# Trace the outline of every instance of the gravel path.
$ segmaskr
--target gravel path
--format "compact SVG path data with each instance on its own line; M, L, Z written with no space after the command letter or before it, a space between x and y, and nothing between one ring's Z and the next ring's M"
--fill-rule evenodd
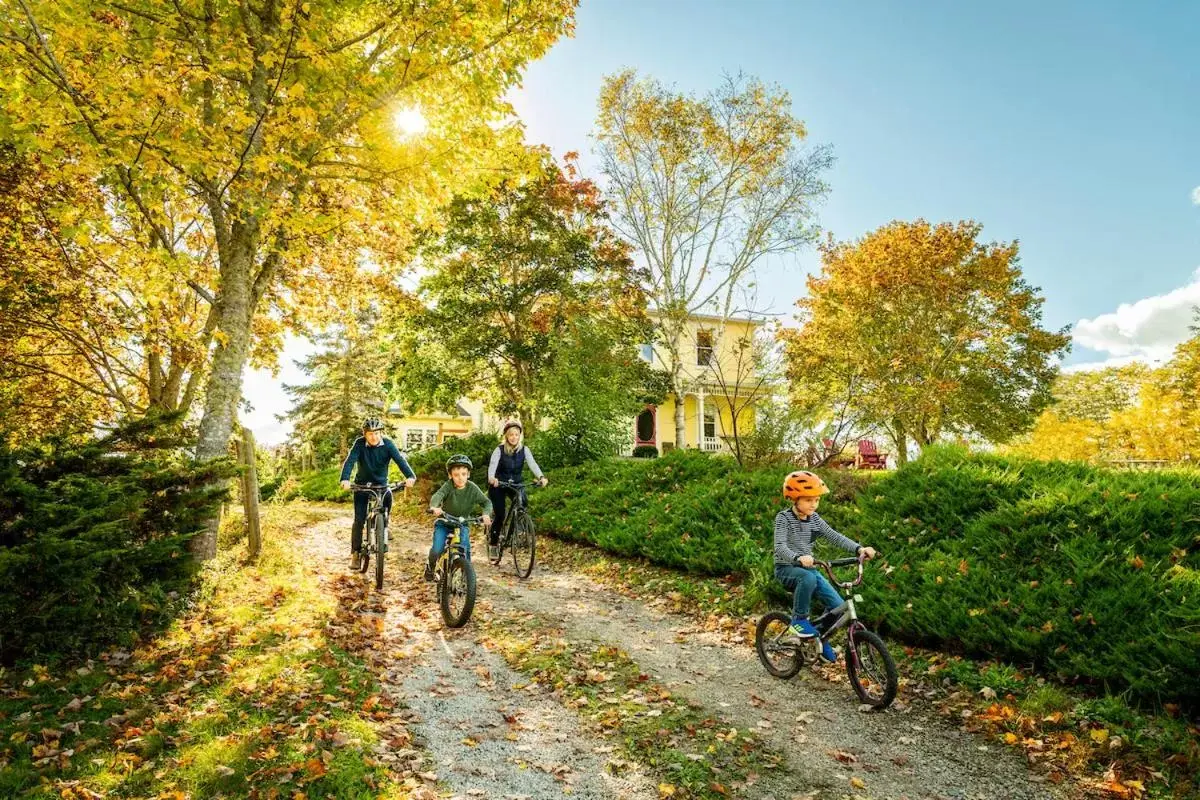
M421 749L381 746L376 755L393 765L401 775L412 775L422 783L411 795L418 799L450 795L457 798L533 800L566 796L583 800L650 800L658 797L654 782L636 766L624 761L618 778L606 766L612 748L599 745L582 729L577 714L542 694L521 691L529 679L509 669L504 661L475 642L470 625L459 631L444 630L431 585L421 582L419 561L393 557L388 560L385 590L378 592L363 590L370 598L361 613L372 620L382 657L376 667L385 695L402 707L397 713ZM328 518L308 529L303 550L328 583L368 579L349 573L348 519L346 507L319 507ZM481 602L474 613L488 613L487 602Z
M745 788L740 796L777 800L850 797L877 800L1044 800L1071 796L1029 771L1019 754L958 729L919 703L881 713L862 713L840 666L782 681L767 676L749 644L735 645L695 627L691 620L620 595L580 574L554 572L539 566L528 581L517 581L508 562L499 569L476 559L480 602L474 614L491 614L490 605L546 615L564 628L568 639L586 646L603 643L619 646L653 678L739 728L756 730L777 753L785 754L794 786L782 794L774 782ZM458 797L515 797L656 798L655 780L635 766L615 778L606 767L609 748L596 745L573 712L546 695L521 691L527 679L475 642L471 623L459 631L443 631L431 586L420 582L419 569L430 542L429 526L395 518L385 591L375 594L384 636L396 643L395 656L380 678L409 710L409 724L431 758L417 774L439 781ZM334 575L347 573L348 509L325 507L331 518L312 528L308 548Z

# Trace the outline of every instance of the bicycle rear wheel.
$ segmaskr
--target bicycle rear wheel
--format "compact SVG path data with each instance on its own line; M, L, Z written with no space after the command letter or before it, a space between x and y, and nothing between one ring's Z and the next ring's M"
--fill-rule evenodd
M512 552L516 571L519 578L524 579L529 577L534 567L536 555L534 526L531 517L522 509L517 515L513 523L512 544Z
M862 627L849 630L847 651L845 655L847 672L852 686L861 701L878 709L886 708L894 700L898 686L896 666L882 639L876 634Z
M375 548L375 586L376 590L381 590L383 585L384 569L384 559L386 540L386 522L383 516L381 515L376 517L374 534Z
M755 647L760 660L767 671L773 676L785 679L791 678L799 672L804 663L804 659L800 649L793 645L781 644L780 640L785 636L791 623L791 615L778 611L767 612L760 620L756 628Z
M440 593L440 603L442 615L445 623L448 627L457 628L466 624L473 610L476 597L476 576L472 564L465 558L460 555L453 555L444 575Z

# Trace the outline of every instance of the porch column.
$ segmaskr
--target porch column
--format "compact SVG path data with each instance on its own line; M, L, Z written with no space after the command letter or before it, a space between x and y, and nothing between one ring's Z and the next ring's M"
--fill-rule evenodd
M700 388L697 395L698 401L698 449L704 450L705 446L705 394L703 388Z

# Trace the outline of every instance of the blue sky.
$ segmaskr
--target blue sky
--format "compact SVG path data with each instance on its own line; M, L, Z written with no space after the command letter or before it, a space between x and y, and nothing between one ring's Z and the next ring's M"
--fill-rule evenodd
M727 72L742 71L787 89L814 142L832 144L838 161L828 176L832 189L818 222L839 239L853 239L893 219L978 220L988 240L1020 239L1023 272L1044 294L1046 327L1075 326L1076 343L1066 365L1161 359L1186 335L1192 306L1200 304L1200 207L1192 198L1200 182L1200 59L1196 55L1200 2L806 2L687 0L581 0L574 38L560 41L545 58L529 67L522 89L513 99L531 142L582 152L584 168L595 174L590 135L602 78L627 66L688 92L705 93ZM760 298L788 316L818 258L811 251L771 263L760 275ZM249 375L248 396L264 398L251 423L269 442L283 439L269 397L280 379ZM289 367L304 348L293 342L281 360L287 382L302 380Z
M575 38L561 42L543 59L530 67L517 103L532 141L548 143L556 151L587 150L601 78L627 66L685 91L701 93L718 84L724 72L743 71L789 90L795 114L808 124L811 141L832 144L838 160L828 177L833 189L819 221L839 239L855 238L893 219L978 220L987 239L1020 240L1024 272L1046 297L1045 323L1055 328L1115 312L1121 304L1168 294L1190 284L1200 259L1200 210L1190 196L1200 180L1200 60L1195 56L1200 4L1183 3L719 2L715 0L582 0ZM818 259L810 252L771 266L761 281L777 312L789 310ZM1077 346L1068 363L1102 360L1113 353Z

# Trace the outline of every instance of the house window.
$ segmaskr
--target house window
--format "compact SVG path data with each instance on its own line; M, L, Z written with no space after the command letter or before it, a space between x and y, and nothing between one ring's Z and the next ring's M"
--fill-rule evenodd
M437 428L407 428L405 436L405 448L409 451L416 451L437 446Z
M641 344L639 350L639 355L642 360L648 363L652 363L653 359L653 346L648 343L644 344Z
M707 366L712 364L714 352L712 332L708 330L698 330L696 336L696 362L698 366Z
M716 409L707 406L704 411L704 415L703 430L705 439L716 439Z

